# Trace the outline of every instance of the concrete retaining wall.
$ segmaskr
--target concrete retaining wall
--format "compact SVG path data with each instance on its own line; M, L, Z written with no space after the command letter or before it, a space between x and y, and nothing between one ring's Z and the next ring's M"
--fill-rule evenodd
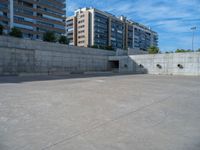
M198 52L194 52L192 53L179 53L167 54L147 55L134 55L119 57L110 57L110 60L119 60L119 71L122 72L132 72L137 74L142 73L154 74L173 75L200 75L200 53Z
M200 53L180 53L168 54L146 55L114 56L117 54L112 51L101 50L97 49L83 48L52 43L28 40L4 36L0 36L0 75L7 75L30 74L58 74L79 73L88 72L109 71L111 65L108 61L119 61L119 72L130 72L138 74L141 73L155 74L178 75L200 75Z
M78 73L90 71L107 71L109 68L108 57L115 55L116 52L103 50L86 48L75 47L64 45L53 43L44 42L21 39L10 37L0 36L0 75L24 74L30 74L37 73L41 74L52 73L58 74L73 73Z

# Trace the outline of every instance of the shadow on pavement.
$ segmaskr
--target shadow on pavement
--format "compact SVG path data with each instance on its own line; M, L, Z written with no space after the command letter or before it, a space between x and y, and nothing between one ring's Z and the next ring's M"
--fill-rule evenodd
M42 81L59 80L68 79L85 78L102 77L110 77L115 76L130 75L134 75L131 73L98 73L94 74L79 74L63 75L51 75L47 76L49 75L45 75L37 76L39 75L33 76L0 76L0 84L9 83L22 83L27 82Z

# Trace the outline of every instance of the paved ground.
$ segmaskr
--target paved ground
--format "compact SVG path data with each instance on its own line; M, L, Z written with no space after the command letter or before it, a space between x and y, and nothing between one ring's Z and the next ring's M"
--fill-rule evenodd
M83 78L47 77L0 77L0 150L200 150L200 77L161 76L139 75L126 75L122 76L114 76Z

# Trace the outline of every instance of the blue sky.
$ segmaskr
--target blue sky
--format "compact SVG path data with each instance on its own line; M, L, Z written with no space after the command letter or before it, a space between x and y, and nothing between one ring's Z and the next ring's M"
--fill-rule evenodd
M178 49L176 48L191 49L192 47L192 33L190 28L197 25L197 29L195 33L195 49L200 48L200 0L68 0L68 15L72 15L75 10L82 7L94 7L101 10L109 12L117 16L123 15L133 20L141 23L147 26L149 26L159 34L159 46L162 51L170 51Z

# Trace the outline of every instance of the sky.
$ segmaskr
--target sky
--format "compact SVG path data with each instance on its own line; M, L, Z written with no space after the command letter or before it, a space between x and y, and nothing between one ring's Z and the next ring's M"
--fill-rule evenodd
M73 15L74 10L84 7L94 7L101 10L111 13L117 16L123 15L130 19L150 27L159 34L159 47L162 52L168 51L173 51L177 49L192 49L192 34L191 27L197 26L197 30L195 32L194 45L194 49L200 48L200 0L68 0L67 4L68 15Z

